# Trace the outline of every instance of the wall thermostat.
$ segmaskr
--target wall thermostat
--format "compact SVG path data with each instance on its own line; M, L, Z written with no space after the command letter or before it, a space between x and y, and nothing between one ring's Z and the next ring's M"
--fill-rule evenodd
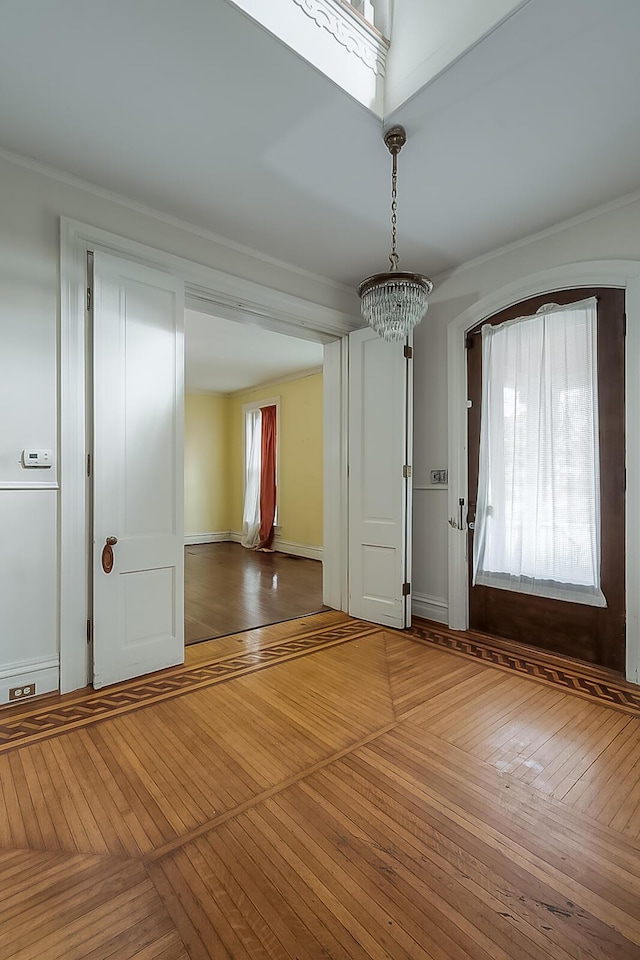
M53 451L50 449L26 449L22 451L22 465L26 468L50 468L53 464Z

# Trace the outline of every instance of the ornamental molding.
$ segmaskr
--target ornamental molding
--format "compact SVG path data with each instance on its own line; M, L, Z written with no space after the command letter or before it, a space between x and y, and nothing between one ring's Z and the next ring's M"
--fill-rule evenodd
M351 54L357 57L378 77L384 78L385 74L388 43L363 21L347 6L332 0L292 0L320 28L325 30Z

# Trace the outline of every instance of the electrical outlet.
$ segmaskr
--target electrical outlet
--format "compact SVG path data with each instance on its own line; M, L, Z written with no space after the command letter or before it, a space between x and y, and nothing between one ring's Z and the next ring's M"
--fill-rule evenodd
M431 484L447 484L448 480L448 469L439 469L437 470L430 470L430 480Z
M8 697L10 702L24 699L35 695L36 691L36 686L35 681L31 683L12 688L9 688Z

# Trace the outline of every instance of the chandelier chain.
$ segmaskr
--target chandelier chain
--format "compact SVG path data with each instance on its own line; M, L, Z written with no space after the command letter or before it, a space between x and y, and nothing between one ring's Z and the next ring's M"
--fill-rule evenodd
M397 245L397 156L406 141L406 132L402 126L393 126L384 133L384 142L392 156L391 205L391 251L389 255L390 272L374 274L362 281L358 288L361 304L362 317L375 332L387 342L404 342L413 329L423 318L427 310L429 296L433 288L432 282L422 274L400 271Z
M397 271L399 263L399 256L397 250L397 152L393 152L392 157L392 179L391 202L391 252L389 256L390 267L391 271Z

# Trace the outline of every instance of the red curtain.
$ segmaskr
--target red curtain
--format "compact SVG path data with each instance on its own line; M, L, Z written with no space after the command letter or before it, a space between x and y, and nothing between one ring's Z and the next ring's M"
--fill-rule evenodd
M257 549L267 550L271 548L274 535L274 525L276 502L276 405L261 408L262 419L261 442L261 472L260 495L260 542Z

